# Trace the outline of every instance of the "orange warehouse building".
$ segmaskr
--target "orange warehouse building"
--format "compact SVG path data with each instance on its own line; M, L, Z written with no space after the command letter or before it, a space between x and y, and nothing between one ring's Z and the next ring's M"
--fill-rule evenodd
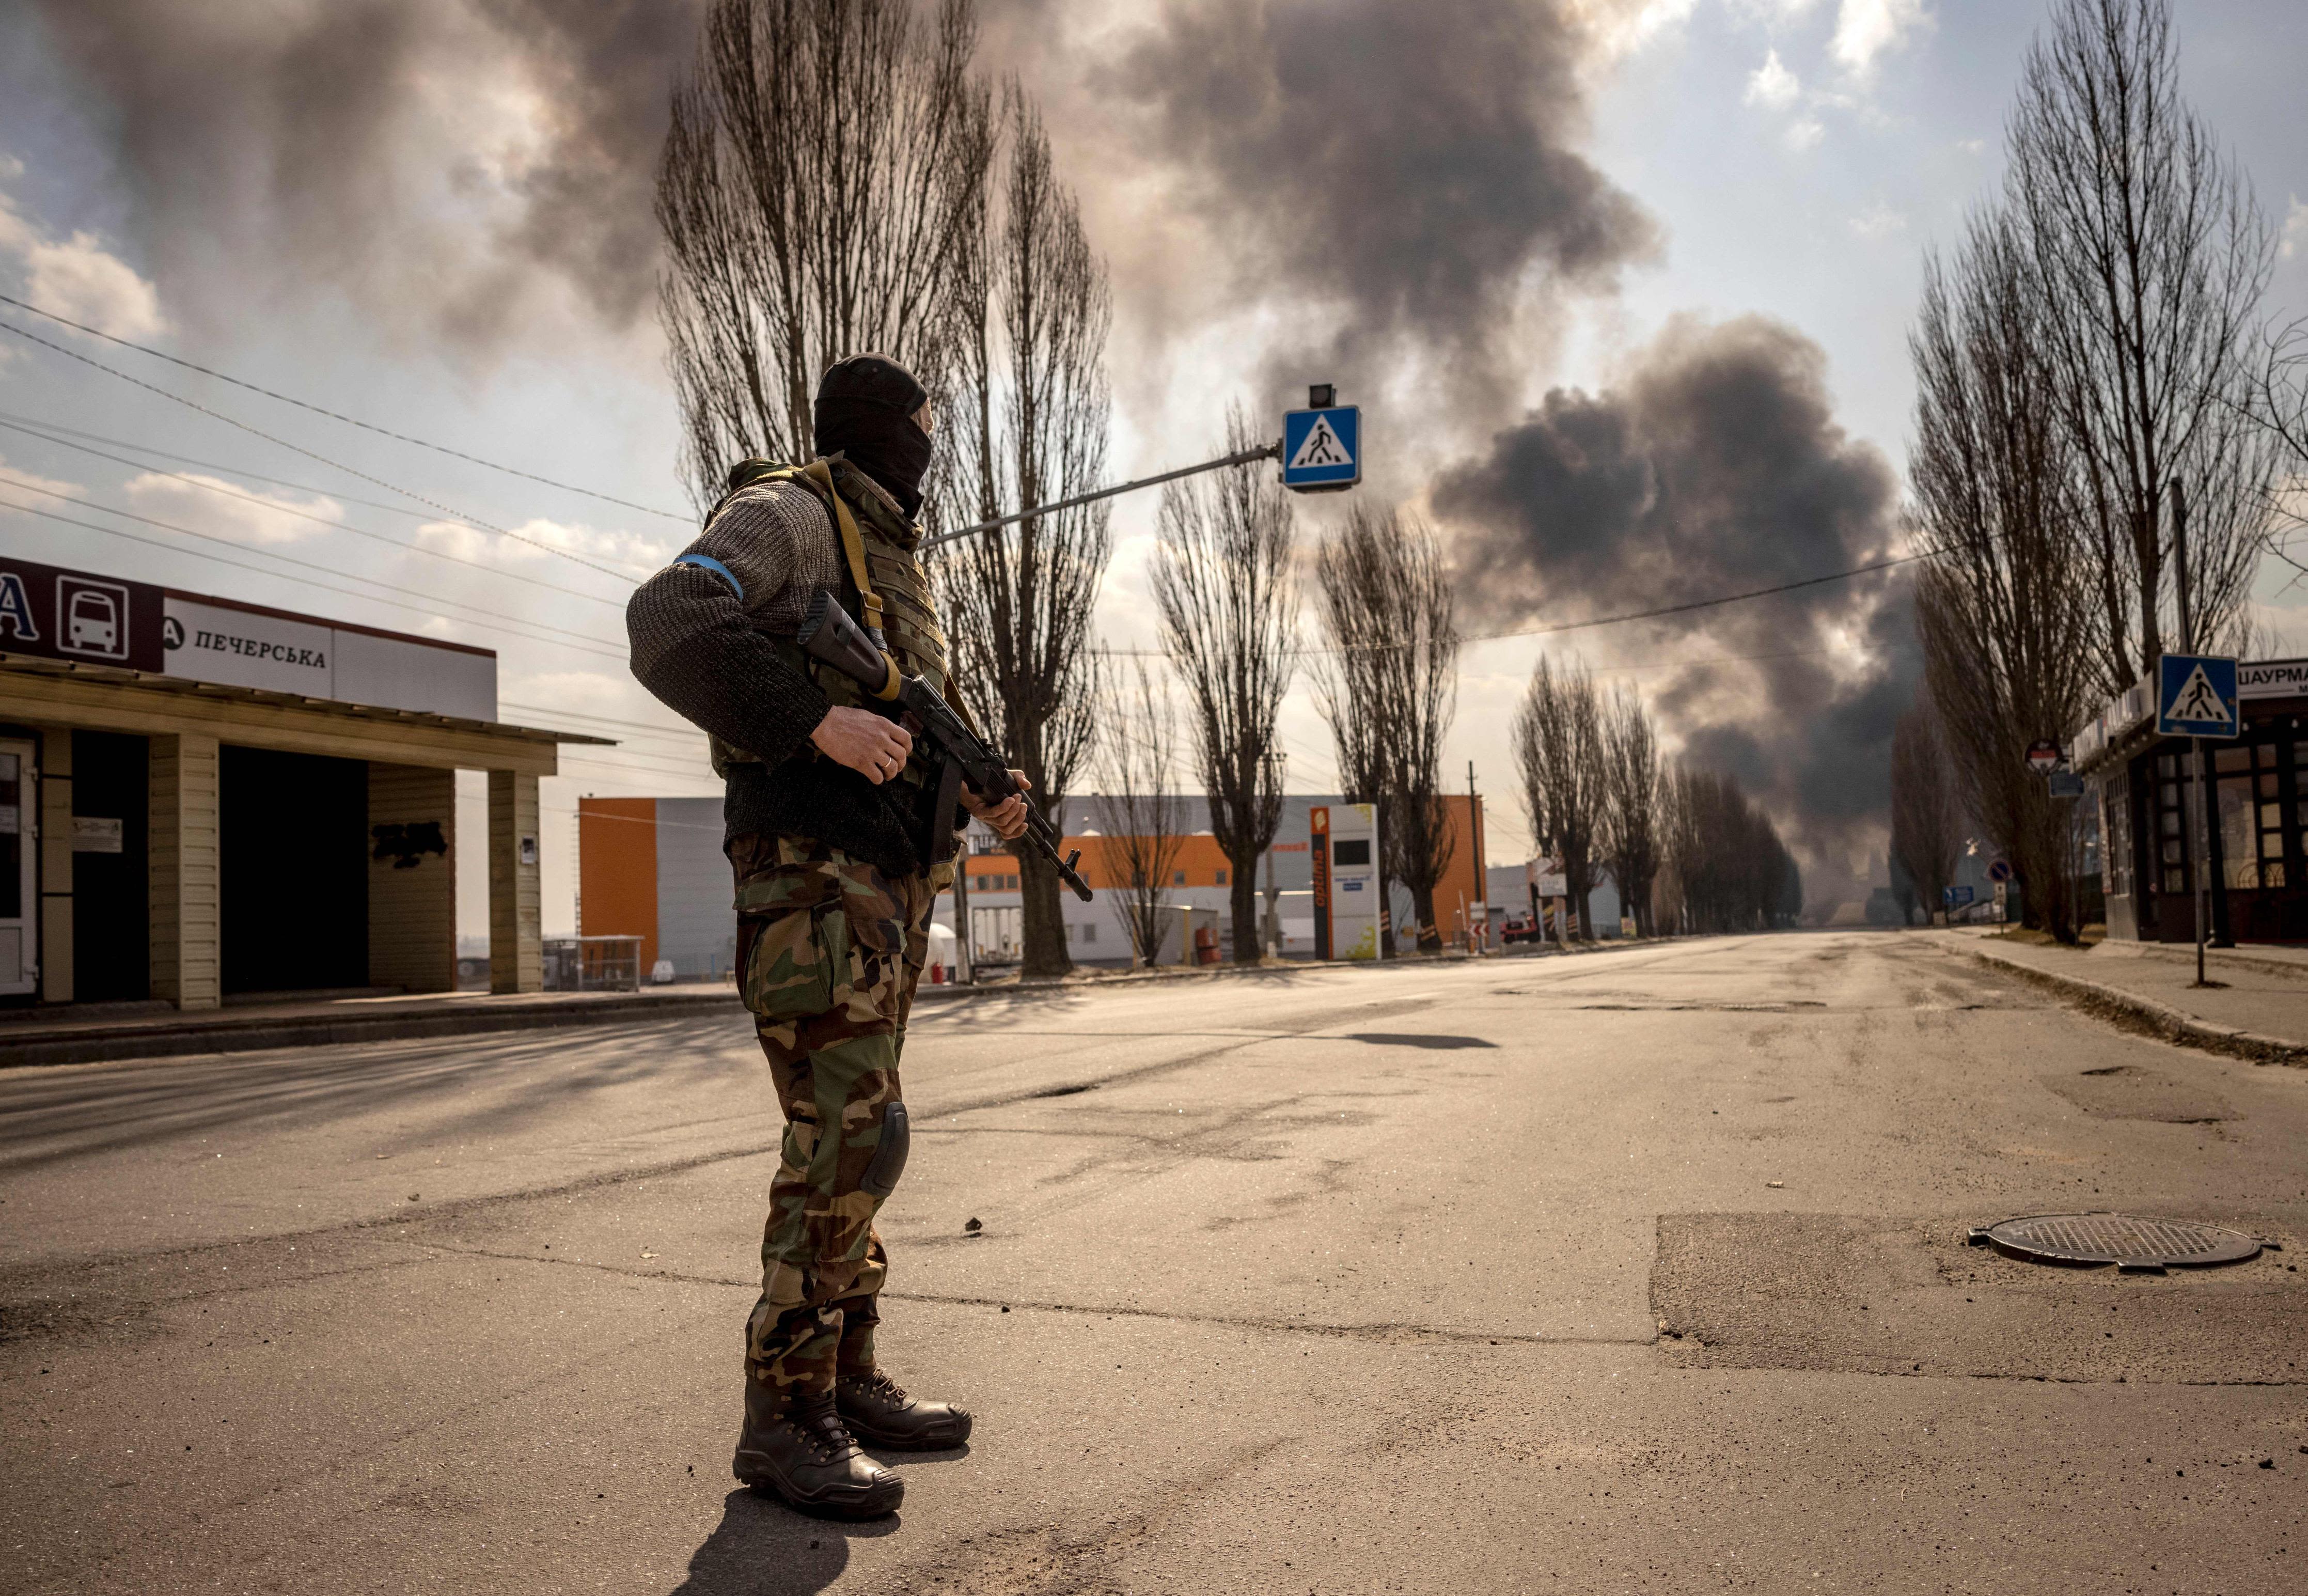
M677 980L717 979L728 976L735 961L735 934L730 874L722 849L722 800L718 798L582 798L579 803L579 935L640 936L642 976L646 979L660 960L671 962Z

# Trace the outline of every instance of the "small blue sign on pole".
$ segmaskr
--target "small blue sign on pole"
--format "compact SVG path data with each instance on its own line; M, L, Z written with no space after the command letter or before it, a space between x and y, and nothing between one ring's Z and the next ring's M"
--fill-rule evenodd
M1285 412L1282 447L1282 483L1287 487L1304 492L1338 491L1353 487L1360 482L1359 409L1353 406L1329 406Z
M1950 909L1968 906L1974 901L1975 890L1970 885L1951 885L1942 889L1943 904Z
M2158 665L2157 730L2160 735L2222 738L2235 738L2241 731L2236 659L2224 657L2166 654L2160 656Z

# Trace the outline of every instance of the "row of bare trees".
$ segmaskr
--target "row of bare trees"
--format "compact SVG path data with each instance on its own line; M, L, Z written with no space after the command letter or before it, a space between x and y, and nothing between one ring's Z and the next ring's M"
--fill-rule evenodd
M1963 809L1936 714L1927 703L1905 711L1895 725L1891 751L1890 854L1899 876L1910 884L1926 916L1944 902L1946 889L1955 883L1964 828Z
M1233 944L1236 962L1253 962L1263 953L1255 868L1279 825L1285 754L1279 726L1282 701L1300 664L1295 515L1288 496L1265 473L1239 472L1171 485L1162 501L1151 579L1165 644L1189 702L1193 750L1217 841L1228 862ZM1325 643L1314 679L1317 700L1331 731L1345 799L1379 809L1382 902L1398 882L1412 895L1417 946L1434 952L1442 945L1434 894L1459 845L1441 787L1441 752L1454 708L1459 639L1449 571L1434 528L1414 513L1356 507L1313 554L1314 601ZM1230 418L1225 451L1237 453L1257 442L1239 411ZM1119 786L1129 761L1119 754L1109 765Z
M2282 360L2256 368L2259 306L2274 256L2274 237L2243 176L2182 98L2166 0L2065 0L2028 53L2009 132L2003 190L1973 214L1951 258L1931 261L1911 349L1919 393L1910 474L1916 528L1931 557L1917 583L1918 627L1925 658L1924 710L1895 752L1895 847L1920 889L1927 887L1967 812L2021 876L2028 923L2072 942L2080 915L2070 815L2023 763L2031 741L2065 739L2096 705L2153 671L2157 654L2183 644L2225 651L2245 635L2249 588L2270 532L2284 437L2268 420L2282 391ZM1952 782L1953 798L1907 790L1930 778L1932 759ZM2184 587L2173 506L2185 494Z
M1602 871L1607 870L1625 914L1633 917L1642 936L1658 933L1652 891L1672 845L1667 815L1677 776L1662 763L1657 729L1639 694L1622 684L1605 695L1582 664L1563 668L1542 657L1533 674L1512 726L1513 746L1531 833L1543 853L1561 860L1572 906L1582 936L1595 936L1590 898Z
M1664 861L1650 896L1657 922L1663 930L1693 933L1731 933L1791 927L1798 921L1804 903L1799 867L1770 818L1744 792L1735 776L1704 771L1677 769L1662 777L1658 808Z

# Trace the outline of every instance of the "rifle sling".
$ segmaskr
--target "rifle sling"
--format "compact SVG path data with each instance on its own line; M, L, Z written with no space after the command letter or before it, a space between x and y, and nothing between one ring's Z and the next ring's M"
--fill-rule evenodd
M800 469L802 473L821 488L822 496L832 511L847 562L866 613L863 620L878 643L883 631L883 606L870 581L862 539L850 509L834 486L829 462L821 458Z

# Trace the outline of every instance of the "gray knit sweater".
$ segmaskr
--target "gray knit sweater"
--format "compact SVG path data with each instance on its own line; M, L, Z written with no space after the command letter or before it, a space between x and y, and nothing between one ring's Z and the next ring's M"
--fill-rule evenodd
M772 482L747 488L730 497L683 556L715 561L728 574L693 562L671 564L637 589L626 611L633 673L651 693L686 720L765 763L732 768L724 801L727 833L795 835L817 839L900 876L923 868L920 825L909 807L916 789L895 783L882 787L819 755L808 738L831 705L824 694L778 654L769 640L797 632L812 593L842 584L838 535L821 501L805 487Z

